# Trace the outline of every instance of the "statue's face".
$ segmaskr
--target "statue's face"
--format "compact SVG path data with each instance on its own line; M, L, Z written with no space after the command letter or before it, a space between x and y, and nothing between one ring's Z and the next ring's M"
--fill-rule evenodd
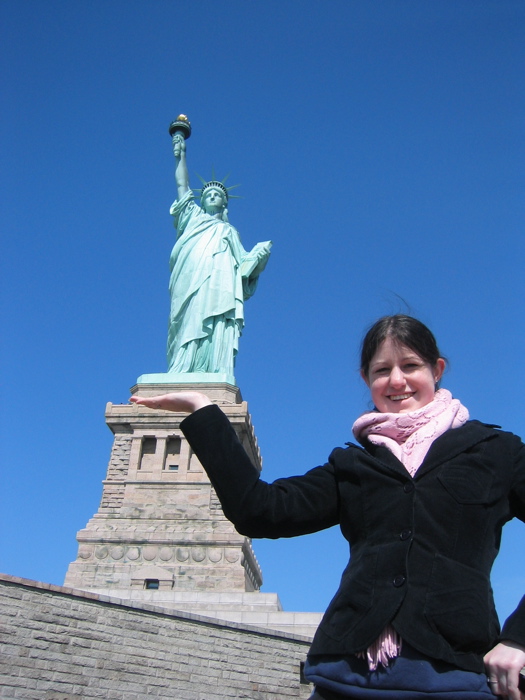
M201 205L205 212L212 215L215 214L221 214L224 210L226 206L226 198L223 192L217 188L211 186L205 193L201 201Z

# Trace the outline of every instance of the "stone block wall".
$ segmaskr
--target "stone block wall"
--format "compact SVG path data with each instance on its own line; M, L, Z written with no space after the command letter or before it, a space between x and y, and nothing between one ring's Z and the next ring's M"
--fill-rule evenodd
M309 642L308 638L251 627L242 624L215 621L198 615L181 612L168 613L152 605L119 600L91 593L0 575L0 698L16 700L73 700L94 698L101 700L143 700L150 697L159 700L282 700L309 697L311 686L300 683L300 665L307 653Z

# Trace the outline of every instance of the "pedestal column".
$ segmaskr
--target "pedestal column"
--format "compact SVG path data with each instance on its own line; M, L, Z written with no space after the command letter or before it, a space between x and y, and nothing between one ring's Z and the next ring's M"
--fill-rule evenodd
M107 403L106 421L115 436L99 510L77 535L79 546L77 559L70 564L64 585L87 590L111 592L122 597L144 590L158 589L165 592L208 591L250 592L260 590L262 575L249 539L237 533L225 516L207 476L180 430L180 424L186 415L134 405L118 405ZM254 464L261 470L261 458L247 406L235 385L226 383L204 383L196 385L147 382L143 378L131 389L133 395L146 396L191 388L205 393L226 413Z

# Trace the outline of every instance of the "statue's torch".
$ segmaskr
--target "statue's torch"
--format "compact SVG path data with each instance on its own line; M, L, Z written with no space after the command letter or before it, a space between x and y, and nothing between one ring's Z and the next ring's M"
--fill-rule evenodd
M173 142L175 143L174 138L177 133L181 133L185 140L190 138L191 134L191 125L186 115L180 114L176 120L172 121L169 127L169 132Z

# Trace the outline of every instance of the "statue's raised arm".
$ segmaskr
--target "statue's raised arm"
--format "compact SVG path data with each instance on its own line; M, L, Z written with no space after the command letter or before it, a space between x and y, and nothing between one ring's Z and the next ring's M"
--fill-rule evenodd
M172 139L173 149L176 160L175 180L177 185L178 199L181 199L184 195L190 189L189 184L189 175L186 160L186 144L185 139L180 131L176 131Z
M256 244L248 253L242 246L238 232L228 221L227 211L229 192L223 181L212 180L204 184L200 193L200 206L196 204L189 182L186 154L186 141L191 133L191 125L183 114L170 127L176 164L175 175L178 197L170 209L177 232L177 239L170 258L170 290L171 302L168 337L168 373L222 373L232 379L239 338L244 325L244 303L255 291L260 273L264 270L270 254L271 241Z

